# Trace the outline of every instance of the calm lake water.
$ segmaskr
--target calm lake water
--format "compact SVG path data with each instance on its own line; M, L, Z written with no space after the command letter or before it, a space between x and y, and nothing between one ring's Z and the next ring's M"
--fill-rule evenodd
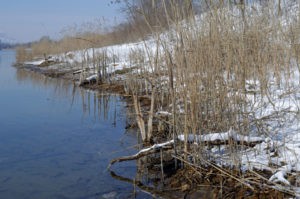
M69 82L57 79L51 79L35 73L14 68L12 64L15 60L15 51L3 50L0 54L0 198L10 199L31 198L132 198L134 189L133 185L114 179L106 168L112 158L124 155L133 154L136 150L127 148L136 144L136 134L125 132L126 116L125 103L117 96L100 94L80 89ZM134 178L136 170L135 161L113 166L116 172L131 179ZM144 198L148 196L138 192L137 197Z

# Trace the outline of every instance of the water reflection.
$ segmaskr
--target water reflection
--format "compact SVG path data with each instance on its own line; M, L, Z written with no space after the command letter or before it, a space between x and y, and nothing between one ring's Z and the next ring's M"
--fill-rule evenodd
M22 84L31 83L34 87L38 87L42 89L48 89L52 90L52 96L58 98L62 98L70 100L70 108L72 108L74 104L77 97L80 96L81 105L83 113L83 116L92 116L96 119L101 120L101 119L108 120L108 119L113 120L112 124L116 127L117 117L117 105L120 104L120 99L115 95L110 93L100 92L88 91L79 87L71 81L66 81L66 80L48 77L35 72L24 69L16 70L16 80Z
M71 84L71 82L63 80L64 79L56 79L45 76L35 72L24 69L17 69L15 75L16 79L19 83L26 84L30 83L32 86L41 88L46 89L52 89L53 93L56 97L70 97L75 86Z
M153 180L161 178L161 171L148 167L160 157L153 156L141 158L137 162L133 161L114 165L113 169L119 176L109 172L107 167L111 159L122 156L135 154L141 146L137 142L136 129L125 130L125 126L132 123L133 110L125 108L126 104L119 96L100 92L87 91L78 87L70 81L47 77L38 73L22 69L17 70L9 65L13 62L14 53L10 53L11 59L2 59L6 64L1 64L0 73L0 81L9 81L9 89L0 86L1 103L0 109L4 114L0 114L0 198L99 198L111 196L115 198L149 198L153 195L166 195L161 191L156 191L163 188L163 185ZM156 166L161 165L159 161Z
M7 77L10 87L1 87L1 98L0 109L4 114L0 114L0 198L99 198L114 191L116 198L123 198L133 193L134 187L129 184L113 179L106 168L110 160L120 156L136 153L135 147L127 148L136 145L136 133L125 133L125 127L127 118L126 114L125 103L119 96L82 90L71 82L58 79L53 79L36 73L21 69L20 70L12 69L10 65L1 65L0 78L2 82ZM136 167L134 162L129 162L115 167L122 175L135 176ZM14 62L12 57L9 63ZM141 194L140 198L147 197Z

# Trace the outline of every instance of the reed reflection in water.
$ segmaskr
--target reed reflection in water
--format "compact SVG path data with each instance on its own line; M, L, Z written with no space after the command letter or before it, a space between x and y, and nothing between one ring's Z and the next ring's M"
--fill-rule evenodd
M16 77L17 81L21 84L25 84L29 82L35 87L41 89L46 89L50 90L52 96L56 98L62 99L69 100L71 109L76 101L76 100L80 100L83 113L83 117L88 116L92 116L96 119L100 120L102 119L109 120L113 120L112 124L116 125L117 119L117 106L120 105L120 98L115 94L103 92L98 92L86 90L79 87L71 81L67 81L63 79L55 78L48 77L35 72L23 69L18 69L20 70L16 70ZM121 113L126 113L125 108ZM125 102L121 102L121 106L125 104ZM79 94L80 99L76 98ZM114 114L108 114L112 112Z
M136 145L136 133L126 133L125 128L127 117L127 112L125 108L125 103L119 96L83 90L71 82L59 79L55 79L22 69L17 70L8 65L0 66L0 78L3 82L5 78L9 80L9 88L1 85L0 122L0 198L98 198L107 193L116 192L116 196L125 197L132 194L134 188L129 184L114 179L106 169L110 160L116 157L135 153L137 149L127 147ZM123 175L130 177L135 175L136 166L134 162L129 162L115 167Z

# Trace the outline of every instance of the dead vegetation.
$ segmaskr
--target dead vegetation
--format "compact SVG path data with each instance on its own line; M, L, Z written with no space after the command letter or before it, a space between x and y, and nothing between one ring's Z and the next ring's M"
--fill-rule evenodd
M156 42L154 47L145 45L145 57L141 60L146 60L147 69L143 70L143 65L139 73L135 73L127 82L128 92L132 97L136 114L136 119L143 141L151 142L153 134L153 123L163 123L168 127L164 129L169 140L174 140L174 155L184 165L188 165L196 168L201 165L214 164L210 162L210 156L205 156L208 143L198 143L197 147L189 147L189 135L200 136L209 133L225 132L232 129L245 136L253 136L253 134L264 136L269 133L264 126L266 120L253 118L254 111L252 102L248 100L250 94L258 101L268 98L267 104L273 104L273 95L271 87L274 84L289 91L290 87L282 82L289 82L290 74L294 69L290 64L297 58L296 31L298 24L296 16L288 22L284 22L284 15L288 13L288 6L283 10L279 4L276 10L272 2L258 3L251 5L239 0L237 4L221 1L206 2L207 11L200 16L194 16L193 1L170 1L164 1L151 1L156 9L151 12L152 18L148 18L149 11L141 1L137 1L138 12L139 16L143 16ZM231 159L231 165L237 166L243 164L237 152L241 149L239 145L233 142L227 142ZM253 187L252 191L256 192L256 183L264 178L258 177L258 181L248 181L243 174L238 174L234 177L230 175L226 176L246 186ZM149 105L144 111L139 105L138 96L146 96L151 100ZM156 31L157 27L163 28L167 22L170 31L161 34ZM168 112L165 118L155 116L159 111ZM182 134L184 135L184 142L176 142L176 138ZM161 10L164 10L165 21L160 22ZM131 57L137 62L140 55L136 54ZM157 19L155 26L149 21L153 18ZM280 188L280 192L293 193ZM216 168L222 176L223 171ZM166 78L166 83L160 80ZM192 164L188 158L193 158ZM245 142L244 147L248 147Z
M256 116L257 104L264 106L271 105L275 110L273 87L277 87L285 91L282 96L293 91L293 86L288 83L294 68L291 63L295 63L299 72L299 11L293 16L288 15L290 7L286 5L276 4L272 1L255 1L251 3L246 1L204 1L180 0L158 1L153 0L137 1L126 1L129 19L128 24L122 24L113 32L102 35L81 35L80 39L66 38L59 42L54 43L44 40L32 46L32 50L28 55L26 49L19 48L17 55L20 62L42 53L49 54L79 49L84 49L81 76L92 62L94 72L98 75L97 85L114 85L113 75L107 73L107 64L115 61L115 57L109 57L105 48L96 54L94 48L126 41L133 41L128 35L131 30L135 38L144 39L144 49L133 49L129 57L132 68L125 71L114 72L114 75L126 75L126 79L115 89L121 89L126 95L131 96L134 112L134 118L145 146L156 144L160 141L173 140L165 150L172 148L172 155L175 168L188 169L193 171L191 176L178 172L173 179L184 177L189 183L171 182L171 186L177 184L186 191L191 189L198 183L220 184L221 191L216 196L240 197L257 196L263 192L277 189L283 193L277 197L294 193L269 183L267 177L257 173L244 173L240 171L242 163L239 152L243 149L251 148L258 143L236 142L230 140L213 144L212 142L198 142L191 146L195 140L189 140L190 135L201 136L211 133L227 132L232 129L241 135L250 137L254 135L266 137L270 134L268 127L270 121L279 120L286 111L277 112L263 117ZM225 145L230 165L224 168L218 166L217 160L207 151L213 145ZM140 159L149 153L113 160L112 163L128 160ZM163 155L163 150L155 148L151 153ZM164 179L163 160L160 161L162 175L160 179ZM53 51L45 52L46 46L56 46L48 49ZM92 47L92 57L87 51ZM180 134L184 139L177 141ZM236 194L233 188L240 190ZM119 38L126 31L126 36ZM194 15L200 11L201 15ZM79 77L84 80L86 76ZM254 99L249 101L249 96ZM67 44L76 45L71 47ZM150 38L153 42L149 43Z

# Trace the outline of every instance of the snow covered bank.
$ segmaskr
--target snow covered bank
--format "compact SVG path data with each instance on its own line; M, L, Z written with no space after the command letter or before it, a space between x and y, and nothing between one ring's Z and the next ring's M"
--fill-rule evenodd
M212 161L221 167L238 168L242 171L267 170L273 174L267 177L271 183L282 183L286 189L293 189L297 193L299 182L298 178L293 182L286 176L295 175L299 172L300 142L299 115L300 107L299 70L293 47L297 44L299 38L289 38L285 36L293 33L293 21L298 19L286 12L279 16L273 9L267 9L261 6L247 7L244 14L241 9L228 7L206 13L192 20L178 23L174 29L154 36L148 40L135 43L110 46L101 48L91 48L52 56L61 63L54 66L49 66L49 69L69 71L73 78L90 83L103 78L110 83L115 80L122 80L127 89L128 94L135 97L135 116L144 125L139 125L141 132L151 128L154 121L165 127L166 138L175 137L185 131L186 136L182 135L177 136L179 140L189 144L194 143L198 148L192 152L196 158L204 153L208 157L206 161ZM142 97L147 98L148 106L140 107ZM155 149L162 145L154 146L150 149L141 150L142 153ZM32 62L31 65L41 65L43 62ZM206 147L206 143L219 146ZM292 11L299 7L291 5Z

